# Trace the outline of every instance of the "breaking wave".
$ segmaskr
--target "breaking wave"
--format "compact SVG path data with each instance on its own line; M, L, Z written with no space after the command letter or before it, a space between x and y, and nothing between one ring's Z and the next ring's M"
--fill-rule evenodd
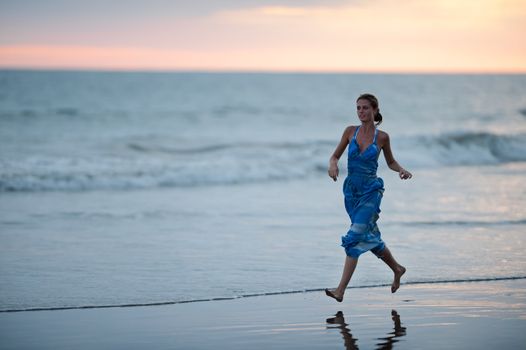
M256 143L244 142L201 145L194 147L178 147L165 141L145 141L129 140L107 151L93 150L90 156L75 155L68 157L64 151L60 156L36 155L6 159L0 159L0 191L79 191L103 189L120 190L163 187L180 187L218 185L233 185L247 183L290 180L325 174L328 159L335 146L335 142L325 140L283 143ZM396 153L409 167L464 166L490 165L526 161L526 134L502 135L484 132L462 132L435 136L407 137L396 144ZM345 170L345 154L340 165L343 174Z

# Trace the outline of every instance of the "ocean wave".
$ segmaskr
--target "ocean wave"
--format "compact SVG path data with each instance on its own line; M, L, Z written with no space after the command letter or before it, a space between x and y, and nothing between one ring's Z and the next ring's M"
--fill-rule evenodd
M462 131L464 132L446 133L435 136L428 136L408 137L398 145L402 146L398 153L412 153L418 156L425 156L445 165L481 165L521 161L526 161L526 134L500 134L485 132ZM316 152L325 156L330 155L337 143L333 140L314 140L303 142L242 142L222 143L185 147L177 147L160 144L151 141L139 142L135 141L127 144L129 150L142 153L191 154L199 155L212 152L213 153L236 151L241 149L247 151L255 151L259 153L291 151L301 149L307 152Z
M155 306L182 304L231 300L245 298L266 296L292 294L308 293L315 292L322 292L326 288L314 288L308 289L284 291L266 292L240 295L225 297L218 297L198 299L193 299L169 301L138 303L106 304L108 305L83 305L73 306L51 307L40 307L12 309L0 309L0 313L26 312L35 311L54 311L78 309L91 309L114 308L134 307ZM519 280L526 279L526 276L507 276L505 277L493 277L466 279L448 279L426 280L417 280L401 283L401 285L443 284L448 283L464 283L487 282ZM374 284L372 285L360 285L348 287L350 289L376 288L389 286L392 284Z
M117 190L168 187L184 187L218 185L232 185L273 181L287 181L326 174L328 158L336 146L334 141L316 140L301 142L242 142L199 144L178 143L168 139L154 139L150 140L126 138L111 146L95 146L84 151L84 155L67 155L67 150L56 156L46 153L22 157L0 159L0 192L39 191L80 191L104 189ZM484 132L464 132L432 136L399 138L400 142L392 146L403 165L411 168L445 166L467 166L490 165L526 161L526 134L502 135ZM340 163L341 175L345 175L345 153Z
M128 148L133 151L143 153L163 153L176 155L177 154L193 154L198 155L213 152L217 153L227 151L233 150L234 152L238 150L264 152L273 151L271 150L278 151L300 149L311 149L326 146L332 146L333 142L319 141L314 141L312 142L282 142L266 143L248 142L226 143L220 143L201 146L187 147L170 147L165 145L161 145L150 142L146 143L134 142L127 144Z
M304 178L317 172L321 162L326 163L323 157L314 157L317 148L304 147L252 145L214 145L183 149L155 145L145 146L135 144L120 156L86 156L68 157L34 156L23 158L0 160L0 191L6 192L67 191L79 191L105 189L120 190L165 187L185 187L215 185L227 185Z
M442 221L424 221L402 222L394 222L396 221L387 222L384 224L407 226L441 226L439 227L448 226L492 226L515 225L526 225L526 219L519 219L517 220L504 220L490 221L464 220Z
M505 135L486 132L460 132L456 133L448 133L437 136L419 138L418 143L426 147L429 154L442 164L447 165L486 165L513 162L517 162L526 161L526 134Z

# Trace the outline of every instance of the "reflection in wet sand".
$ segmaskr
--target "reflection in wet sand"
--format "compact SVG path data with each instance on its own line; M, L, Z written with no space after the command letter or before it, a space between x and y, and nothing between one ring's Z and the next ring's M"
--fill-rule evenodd
M389 333L386 337L377 339L382 341L377 344L377 349L387 350L388 349L392 349L394 344L399 341L397 338L401 337L406 335L406 327L402 327L400 317L396 310L392 310L391 313L394 324L393 331Z
M327 329L338 328L344 340L345 349L350 350L359 349L357 343L358 338L353 337L349 326L346 322L342 311L338 311L334 317L329 318L325 321L329 324L337 325L334 327L327 326ZM398 338L406 335L406 328L401 325L400 317L396 310L392 310L391 314L394 324L393 331L389 332L386 337L377 339L381 341L376 344L376 349L381 349L383 350L392 349L394 344L400 340Z
M327 327L328 329L333 328L339 328L342 336L343 336L345 348L348 350L355 349L359 349L356 343L357 339L353 337L349 328L347 328L348 324L346 324L342 311L338 311L335 317L329 318L325 321L329 324L334 324L338 326L334 327Z

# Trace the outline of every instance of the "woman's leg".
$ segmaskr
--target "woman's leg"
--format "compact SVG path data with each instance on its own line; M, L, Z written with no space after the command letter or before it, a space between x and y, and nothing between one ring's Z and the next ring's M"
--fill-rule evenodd
M344 267L342 274L341 280L338 287L336 289L329 291L338 299L343 299L344 294L347 287L350 281L354 271L357 265L358 258L354 258L349 256L346 256Z
M392 270L394 274L394 279L391 288L392 293L396 292L400 285L400 279L406 271L405 267L397 263L397 262L387 247L385 247L381 254L381 258Z

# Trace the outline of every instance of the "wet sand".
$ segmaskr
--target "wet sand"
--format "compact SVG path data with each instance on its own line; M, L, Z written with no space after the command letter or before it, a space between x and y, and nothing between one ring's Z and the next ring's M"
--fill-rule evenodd
M512 280L402 285L397 294L391 294L388 287L362 288L350 288L343 303L339 303L327 297L322 291L264 296L160 306L0 313L0 348L7 349L247 349L479 349L487 348L520 349L526 344L526 279Z

